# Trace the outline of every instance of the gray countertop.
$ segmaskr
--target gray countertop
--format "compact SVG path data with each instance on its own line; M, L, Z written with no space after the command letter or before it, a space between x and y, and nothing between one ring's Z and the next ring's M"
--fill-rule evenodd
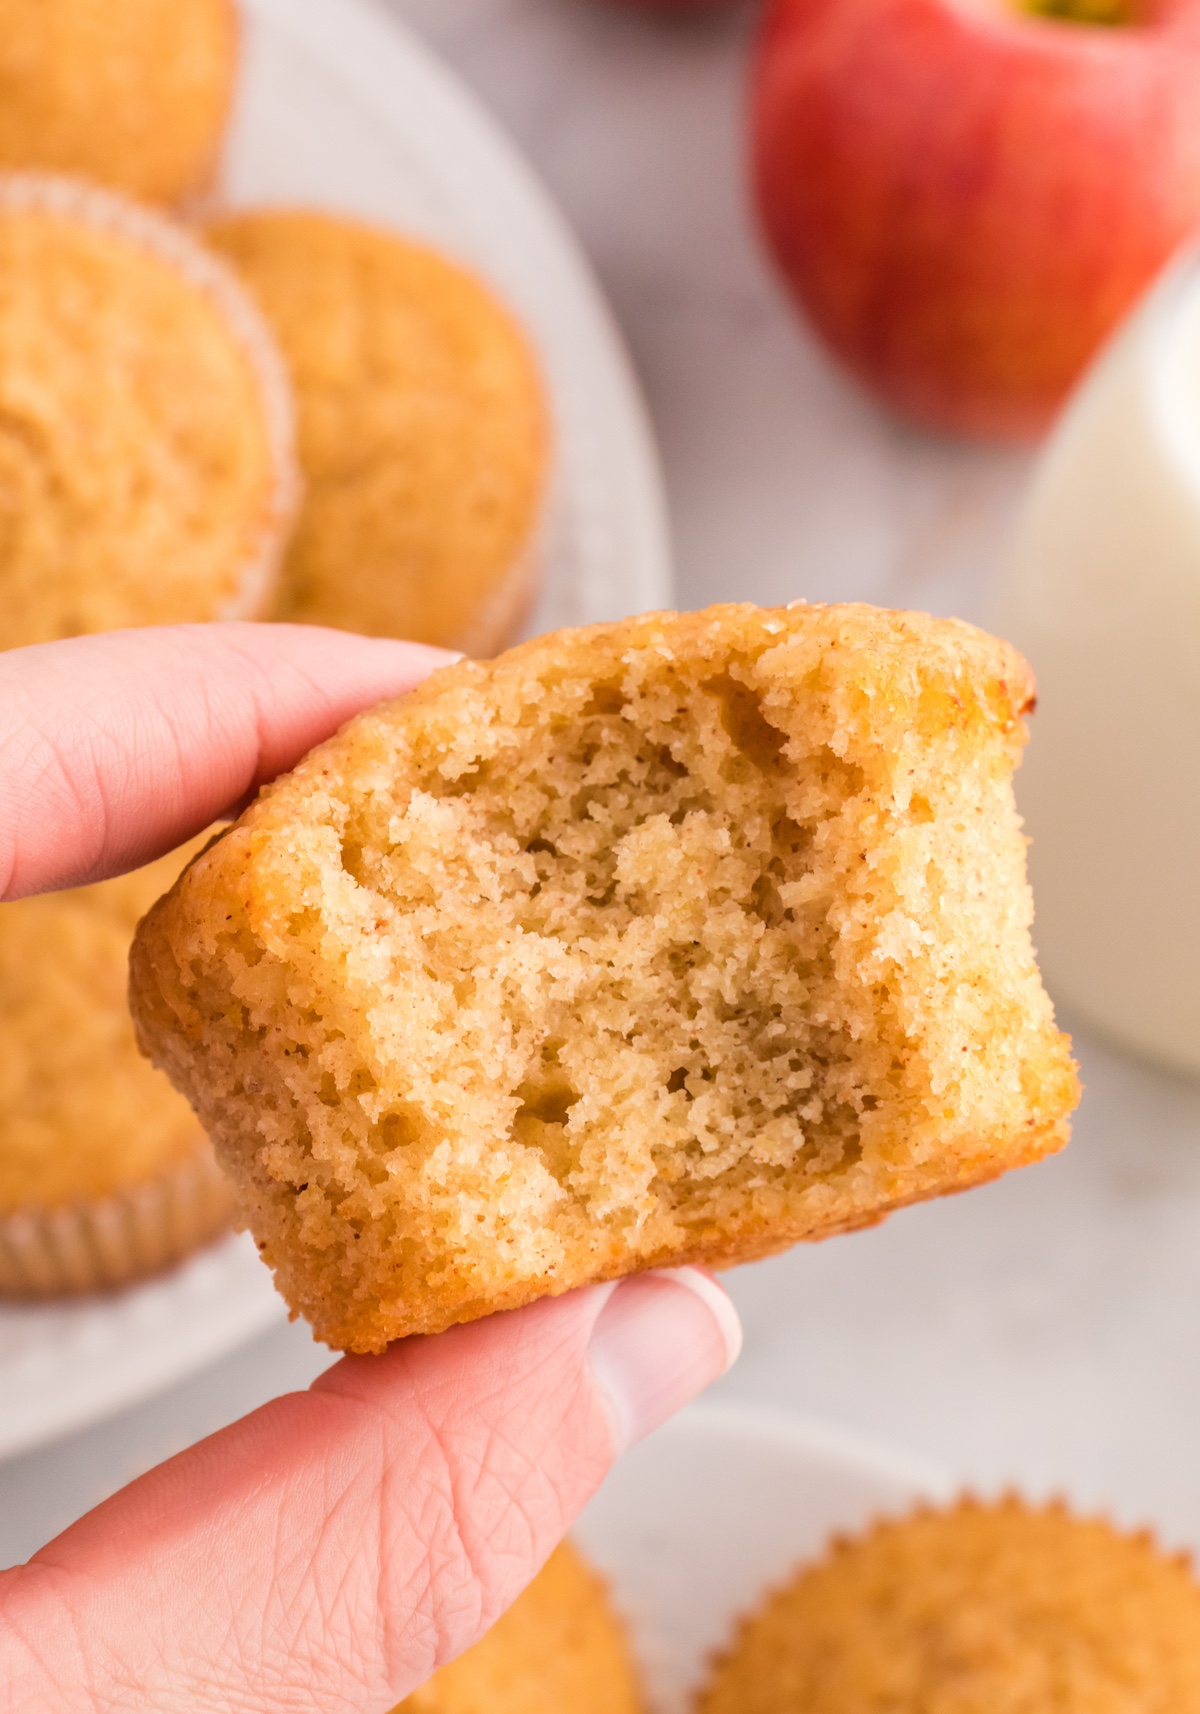
M742 121L748 14L669 26L576 0L391 0L391 10L423 33L507 123L554 192L598 269L630 344L660 440L676 542L678 603L856 597L983 619L1028 467L1027 455L944 444L889 422L836 373L798 325L762 260L743 188ZM1012 1483L1038 1495L1059 1491L1200 1548L1200 1090L1077 1034L1087 1092L1071 1148L1061 1157L967 1196L906 1212L878 1229L736 1271L727 1278L748 1328L744 1358L718 1390L726 1397L799 1409L919 1452L986 1490ZM330 1360L298 1326L278 1330L151 1402L88 1432L0 1465L0 1563L15 1562L128 1477L285 1388L304 1384Z

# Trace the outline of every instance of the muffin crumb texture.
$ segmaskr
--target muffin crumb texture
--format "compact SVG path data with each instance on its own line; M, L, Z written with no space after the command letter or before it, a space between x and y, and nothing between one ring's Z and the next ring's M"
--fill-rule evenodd
M900 1205L983 1181L1061 1146L1078 1083L1034 964L1022 837L1010 787L1033 685L1018 654L964 624L856 606L765 611L738 605L546 636L488 664L459 662L401 700L363 715L271 789L189 869L138 932L132 992L143 1046L191 1098L238 1189L242 1210L289 1301L330 1344L361 1350L634 1269L692 1261L723 1265L873 1222Z
M450 1664L397 1707L393 1714L566 1714L639 1714L642 1706L624 1634L612 1609L606 1586L568 1541L557 1548L537 1577L480 1642Z
M839 1542L824 1563L803 1571L748 1620L697 1702L698 1714L1156 1714L1191 1714L1200 1709L1200 1590L1187 1560L1164 1555L1147 1535L1121 1535L1103 1521L1074 1518L1060 1504L1033 1510L1012 1498L992 1505L966 1501L947 1511L923 1511L906 1520L879 1525L863 1540Z

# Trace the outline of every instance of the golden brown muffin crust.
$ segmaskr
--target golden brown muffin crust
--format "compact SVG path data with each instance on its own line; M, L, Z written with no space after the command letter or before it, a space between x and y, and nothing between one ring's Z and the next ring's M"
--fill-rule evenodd
M1035 1510L1011 1498L992 1506L966 1501L947 1511L923 1511L906 1520L879 1525L862 1540L838 1542L825 1562L801 1572L748 1619L698 1701L698 1714L1193 1714L1200 1709L1200 1591L1187 1560L1164 1556L1147 1536L1120 1535L1103 1521L1074 1518L1061 1505Z
M210 242L237 267L258 298L290 363L299 409L299 448L307 495L284 570L278 617L489 653L511 637L531 596L535 569L531 542L541 502L547 457L546 411L534 359L513 318L477 279L432 251L377 228L319 213L279 210L232 214L208 228Z
M98 1199L143 1182L184 1161L206 1144L197 1121L184 1099L138 1054L127 1004L129 946L139 917L171 882L202 841L133 873L95 886L0 904L0 1216Z
M642 1704L622 1627L614 1614L605 1584L566 1541L552 1555L539 1575L480 1642L438 1673L393 1712L402 1714L640 1714Z
M282 1291L327 1341L360 1349L639 1268L688 1261L735 1261L875 1221L903 1203L971 1185L1062 1146L1078 1082L1033 961L1023 842L1010 788L1033 684L1017 653L966 625L859 607L740 608L660 615L542 638L488 664L463 662L354 722L266 793L151 914L135 944L133 994L141 1041L201 1112Z
M0 647L128 626L259 614L272 593L270 557L287 501L287 394L271 389L273 351L252 349L249 337L268 338L235 282L181 234L111 198L76 196L69 181L0 179ZM216 275L249 320L234 326L224 300L186 274L162 245L197 260L204 275Z
M43 169L81 175L151 202L174 202L206 187L214 171L231 98L237 61L237 20L232 0L0 0L0 169Z

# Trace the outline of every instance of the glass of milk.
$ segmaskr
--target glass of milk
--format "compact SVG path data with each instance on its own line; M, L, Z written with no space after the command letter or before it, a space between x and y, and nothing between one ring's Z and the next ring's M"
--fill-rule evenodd
M1200 1075L1200 253L1200 247L1179 257L1104 352L1063 416L1037 468L1008 569L996 626L1027 654L1038 678L1039 705L1017 792L1032 842L1030 860L1037 912L1034 933L1051 990L1080 1015L1129 1046L1184 1071Z

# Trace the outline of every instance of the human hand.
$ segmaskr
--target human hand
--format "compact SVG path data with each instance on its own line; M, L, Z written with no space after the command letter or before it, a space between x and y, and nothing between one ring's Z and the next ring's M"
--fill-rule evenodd
M0 1706L14 1714L122 1712L381 1714L484 1632L535 1573L621 1449L647 1432L730 1366L740 1338L733 1306L707 1275L686 1269L598 1286L335 1365L305 1393L282 1397L139 1479L77 1523L24 1566L0 1574ZM435 650L299 626L216 625L116 633L0 654L0 897L93 881L149 860L189 838L369 703L407 690L448 657Z

